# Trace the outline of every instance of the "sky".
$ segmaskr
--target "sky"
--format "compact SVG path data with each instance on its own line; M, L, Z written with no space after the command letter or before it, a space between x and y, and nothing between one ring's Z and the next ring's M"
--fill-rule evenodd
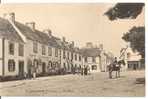
M110 21L104 14L108 9L114 6L114 4L104 3L90 3L92 4L87 3L81 4L83 3L80 4L6 4L0 5L0 17L3 17L3 14L6 13L15 12L16 21L18 21L25 24L26 22L30 22L34 21L36 24L36 29L43 31L45 29L49 29L52 31L52 35L62 38L63 36L67 38L65 39L69 41L74 41L76 46L80 47L84 47L86 43L87 42L91 42L95 45L103 44L104 49L107 51L112 52L115 56L119 56L120 49L124 47L126 47L127 43L121 39L124 33L128 32L133 26L143 26L145 25L144 8L141 14L135 19L129 20L131 19L121 19L114 21Z

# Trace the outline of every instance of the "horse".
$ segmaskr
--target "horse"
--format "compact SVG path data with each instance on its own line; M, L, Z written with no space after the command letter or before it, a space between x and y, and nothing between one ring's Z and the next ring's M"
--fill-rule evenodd
M120 77L120 73L121 65L125 66L125 61L123 60L118 61L115 65L115 63L112 63L107 66L109 74L109 78L112 78L112 72L115 71L116 71L116 78Z

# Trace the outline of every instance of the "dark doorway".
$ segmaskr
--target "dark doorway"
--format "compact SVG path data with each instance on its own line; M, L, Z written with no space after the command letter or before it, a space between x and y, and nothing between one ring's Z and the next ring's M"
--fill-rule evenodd
M20 78L24 77L24 61L19 61L19 77L22 77Z
M42 72L43 74L46 73L46 63L44 61L42 64Z

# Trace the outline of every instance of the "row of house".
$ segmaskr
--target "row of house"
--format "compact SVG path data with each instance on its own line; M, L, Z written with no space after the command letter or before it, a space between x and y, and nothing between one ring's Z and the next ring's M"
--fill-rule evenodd
M15 13L7 13L9 14L4 14L4 17L0 18L0 77L14 76L23 77L25 73L31 75L33 75L33 73L36 73L36 75L46 74L51 73L56 71L59 72L59 69L68 72L72 72L73 68L77 68L79 69L85 66L89 66L92 72L93 71L106 71L104 66L109 62L110 62L111 58L106 58L109 56L102 50L104 49L96 48L83 48L81 49L77 47L75 47L74 42L67 42L64 36L62 39L61 39L57 37L53 36L51 30L47 29L43 31L41 31L37 30L35 26L35 22L28 22L25 24L20 23L15 20ZM88 61L92 58L92 62Z
M124 67L122 69L123 71L128 70L133 70L144 69L145 68L144 61L142 60L144 60L141 55L137 52L133 52L131 48L130 49L129 45L126 47L121 49L120 52L120 57L119 58L123 60L125 60L125 62L126 62Z

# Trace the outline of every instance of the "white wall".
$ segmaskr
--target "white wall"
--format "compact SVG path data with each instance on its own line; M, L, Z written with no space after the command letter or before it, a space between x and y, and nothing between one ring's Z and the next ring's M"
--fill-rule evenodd
M25 70L26 63L24 58L26 54L24 52L24 57L19 56L18 53L18 47L19 43L17 42L13 42L15 44L14 55L10 55L9 53L9 40L6 40L5 38L5 46L4 44L5 50L5 61L4 62L5 66L5 70L4 68L5 72L5 74L4 72L5 76L7 76L12 75L10 76L18 75L19 69L18 71L19 67L18 69L19 60L22 61L24 61L24 72ZM15 71L11 72L8 71L8 61L9 59L13 59L15 62ZM13 41L10 41L11 42ZM25 49L25 46L24 47Z
M38 46L37 53L34 53L33 50L33 41L31 40L27 40L27 42L25 48L25 52L26 54L25 59L26 63L28 63L27 62L29 59L33 62L34 59L41 59L41 61L46 63L46 68L47 66L49 61L53 61L55 59L51 58L54 56L54 48L52 48L52 56L49 56L48 53L48 47L49 46L45 45L46 51L46 55L42 55L42 44L40 43L38 43ZM42 71L42 63L37 69L37 73L41 73ZM26 64L26 68L25 68L27 72L28 69L27 64Z
M141 58L141 54L140 56L138 52L136 52L134 53L130 47L128 47L125 52L123 57L120 59L124 59L126 64L124 65L126 66L122 66L122 71L126 71L128 68L128 62L126 61L139 61ZM130 53L130 57L127 56L127 53Z
M35 59L41 59L43 63L44 61L46 64L46 69L48 65L48 63L49 61L54 62L59 62L60 64L60 57L59 48L58 51L58 57L55 57L55 48L51 46L52 50L52 56L49 56L48 53L48 49L49 45L45 45L46 51L46 55L42 55L42 45L44 44L38 43L38 52L36 53L33 52L33 41L31 40L27 40L26 47L25 46L26 59L24 60L28 61L26 60L31 59L33 61ZM42 66L41 64L37 70L37 73L41 73L42 71Z

